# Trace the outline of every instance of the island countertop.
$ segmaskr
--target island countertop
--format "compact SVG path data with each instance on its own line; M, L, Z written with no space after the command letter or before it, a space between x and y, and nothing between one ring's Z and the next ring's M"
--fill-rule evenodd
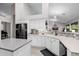
M25 46L25 45L30 43L32 41L29 39L18 39L14 38L11 38L7 39L1 40L0 45L0 49L6 50L12 52L13 52L22 47Z

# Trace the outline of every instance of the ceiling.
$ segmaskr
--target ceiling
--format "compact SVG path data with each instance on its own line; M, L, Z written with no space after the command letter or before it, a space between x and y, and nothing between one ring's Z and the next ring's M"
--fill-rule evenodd
M0 3L0 16L6 16L11 15L12 11L11 10L12 8L11 7L12 3Z
M48 15L50 19L53 19L54 16L56 16L59 23L60 22L64 23L71 22L71 20L75 20L78 16L79 18L79 12L78 14L79 10L79 3L49 3L49 6L48 11L49 15ZM42 12L42 4L40 3L28 3L28 5L30 12L31 15L41 14Z
M79 12L78 14L79 10L79 3L50 3L49 6L49 17L52 18L55 16L57 16L58 21L61 22L66 23L72 21L70 20L75 20L78 16L79 18Z
M42 3L27 3L27 5L29 9L31 15L42 14Z
M71 21L76 19L79 18L79 12L78 14L79 10L79 3L49 3L48 13L50 13L48 15L50 19L53 19L54 16L58 16L57 17L58 22L66 23L71 22ZM27 3L27 5L31 15L43 14L42 13L42 3ZM11 12L12 7L11 9L11 7L12 3L0 3L0 15L2 16L8 14L6 15L11 15L12 10Z

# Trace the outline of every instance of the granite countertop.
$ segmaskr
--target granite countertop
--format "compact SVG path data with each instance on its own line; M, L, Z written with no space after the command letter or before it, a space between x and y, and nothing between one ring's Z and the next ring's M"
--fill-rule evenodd
M8 51L13 52L22 47L25 46L25 45L30 43L32 41L29 39L25 40L27 39L21 39L11 38L9 39L1 40L0 45L0 49L3 49Z

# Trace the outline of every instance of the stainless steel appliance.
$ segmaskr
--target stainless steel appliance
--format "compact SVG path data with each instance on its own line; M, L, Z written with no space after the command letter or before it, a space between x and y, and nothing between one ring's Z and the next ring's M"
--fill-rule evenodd
M25 23L21 23L23 24L16 24L16 38L27 39L27 24Z

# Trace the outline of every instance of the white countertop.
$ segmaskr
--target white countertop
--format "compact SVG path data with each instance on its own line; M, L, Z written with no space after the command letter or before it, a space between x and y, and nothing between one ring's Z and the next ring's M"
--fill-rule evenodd
M64 46L72 52L75 52L79 53L79 45L78 47L79 43L79 40L78 40L74 38L67 37L61 36L57 36L51 35L53 36L49 35L50 36L59 40L64 44Z
M79 53L79 40L71 37L59 36L55 36L51 34L43 34L45 35L40 34L39 36L44 36L48 37L46 36L54 38L55 40L55 38L61 41L67 49L68 49L72 52L77 53Z
M29 39L25 40L27 39L22 39L10 38L11 39L7 39L1 40L0 45L0 49L2 49L7 50L12 52L15 51L23 46L27 44L30 44L28 43L32 41Z
M45 36L49 36L57 39L61 41L67 49L68 49L72 52L79 53L79 40L74 38L62 36L57 36L51 35L47 35Z

